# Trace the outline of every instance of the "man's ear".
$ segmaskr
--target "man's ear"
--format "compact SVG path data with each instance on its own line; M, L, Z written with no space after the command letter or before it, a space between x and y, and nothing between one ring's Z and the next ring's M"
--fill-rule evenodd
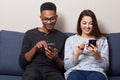
M41 15L40 18L41 20Z
M40 16L40 20L42 20L42 16Z

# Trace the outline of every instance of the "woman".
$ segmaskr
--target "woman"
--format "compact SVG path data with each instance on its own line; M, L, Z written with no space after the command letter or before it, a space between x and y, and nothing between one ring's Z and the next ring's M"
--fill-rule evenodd
M105 73L107 70L109 66L109 51L107 39L100 31L98 25L96 17L94 13L90 10L84 10L80 15L78 20L77 27L77 34L74 35L70 37L66 40L65 47L65 51L64 66L66 70L65 76L67 80L107 80L107 77ZM94 44L90 43L89 44L90 40L96 40L96 43Z

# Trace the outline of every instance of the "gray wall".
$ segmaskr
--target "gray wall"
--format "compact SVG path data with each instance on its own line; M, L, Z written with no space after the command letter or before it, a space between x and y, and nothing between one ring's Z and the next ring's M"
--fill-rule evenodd
M76 32L76 25L78 17L81 11L85 9L91 9L96 14L101 31L107 33L113 33L120 32L120 8L120 0L0 0L0 30L4 29L5 30L10 30L15 31L24 32L29 29L36 27L40 27L42 26L39 18L40 14L39 12L39 8L42 3L46 1L50 1L54 2L57 6L58 10L58 19L57 23L56 28L64 32Z

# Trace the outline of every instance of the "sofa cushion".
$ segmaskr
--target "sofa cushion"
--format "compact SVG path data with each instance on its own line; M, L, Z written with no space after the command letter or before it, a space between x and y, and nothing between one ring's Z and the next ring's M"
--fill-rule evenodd
M16 75L22 75L22 71L23 72L19 65L19 60L18 62L19 58L19 55L21 48L23 36L23 33L10 31L2 30L0 36L0 74L5 75L3 74Z
M109 77L109 80L120 80L120 76L111 77L113 76Z
M0 80L22 80L22 77L21 76L17 76L5 75L0 75Z
M108 38L110 49L110 63L109 74L113 76L120 76L120 69L119 71L120 65L120 33L110 33L109 35L108 33Z

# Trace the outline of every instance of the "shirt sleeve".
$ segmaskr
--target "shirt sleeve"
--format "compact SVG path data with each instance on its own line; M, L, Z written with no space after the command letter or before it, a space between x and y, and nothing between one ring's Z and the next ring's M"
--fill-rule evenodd
M76 65L77 61L73 61L72 56L73 58L74 51L72 47L74 47L72 45L72 41L73 41L72 37L70 37L66 40L65 45L65 51L64 64L65 69L68 70L70 68L74 67Z
M101 41L100 46L100 51L99 51L101 55L101 59L99 61L98 59L99 65L99 66L105 70L105 73L108 69L109 65L109 48L107 39L105 37L105 39ZM97 61L97 60L96 59L96 61Z
M27 65L31 62L28 62L25 58L25 56L24 56L26 52L27 52L31 49L30 45L31 47L31 41L30 40L29 33L26 32L23 39L22 48L19 58L19 63L22 68L25 69L26 65Z

